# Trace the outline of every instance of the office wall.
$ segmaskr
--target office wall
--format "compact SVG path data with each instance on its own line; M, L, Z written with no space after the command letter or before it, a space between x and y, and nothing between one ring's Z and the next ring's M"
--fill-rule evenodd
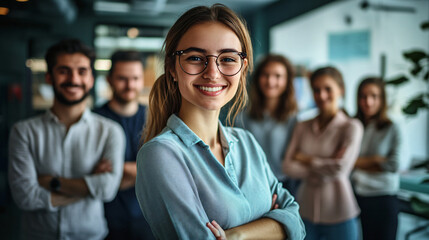
M369 1L379 5L403 6L415 9L415 13L390 11L378 11L371 8L364 10L359 6L362 1L352 0L332 3L287 22L277 25L270 30L270 51L285 54L296 64L301 64L312 70L320 66L333 65L339 68L343 74L346 81L346 96L344 106L352 116L356 111L356 92L357 86L362 78L369 75L381 75L382 69L382 55L385 55L385 78L391 78L403 73L407 73L411 65L401 56L404 51L414 49L422 49L429 53L429 31L421 31L420 24L424 21L429 21L429 1L405 1L387 0ZM399 88L387 87L390 107L389 112L390 116L402 126L404 142L404 166L409 160L419 158L429 158L429 141L428 137L429 131L428 110L420 112L415 116L408 117L401 113L401 108L410 98L420 92L429 90L429 86L422 81L414 79L411 83ZM339 33L354 33L360 31L369 32L369 39L368 44L369 52L368 56L352 56L338 60L333 59L329 54L329 35Z

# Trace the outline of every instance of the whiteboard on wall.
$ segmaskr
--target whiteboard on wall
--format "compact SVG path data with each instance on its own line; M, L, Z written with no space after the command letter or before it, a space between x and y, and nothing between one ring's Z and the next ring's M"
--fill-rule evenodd
M329 33L328 36L328 57L330 61L340 61L358 59L370 59L370 30L363 30L361 31L352 31Z

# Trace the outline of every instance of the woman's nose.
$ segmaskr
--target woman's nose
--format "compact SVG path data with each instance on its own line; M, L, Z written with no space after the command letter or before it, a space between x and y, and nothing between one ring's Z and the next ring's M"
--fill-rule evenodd
M220 75L221 74L218 68L217 62L217 58L213 58L215 57L211 58L207 58L207 63L205 71L204 69L204 74L203 76L210 79L217 79Z

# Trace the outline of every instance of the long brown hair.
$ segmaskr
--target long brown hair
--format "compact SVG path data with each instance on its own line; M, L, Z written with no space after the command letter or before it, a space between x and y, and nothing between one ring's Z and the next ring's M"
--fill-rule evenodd
M264 57L257 66L253 75L250 87L250 103L249 114L251 118L258 120L262 120L265 106L266 98L261 89L259 85L259 80L266 66L270 63L279 63L283 65L286 70L286 77L287 83L285 91L281 95L276 108L272 116L275 119L280 122L285 121L290 115L294 114L297 110L297 105L295 97L295 91L293 85L293 81L295 76L295 72L293 67L289 60L285 57L281 55L269 54Z
M380 92L380 96L381 104L379 111L370 119L376 121L376 125L377 129L381 129L391 124L393 122L388 118L387 111L387 105L385 89L385 85L384 81L380 78L376 77L369 77L362 80L362 81L359 85L357 93L357 111L356 118L360 120L363 124L365 126L369 122L365 121L365 117L363 112L360 106L359 101L361 94L362 89L367 85L372 84L379 88Z
M145 143L159 134L166 125L168 119L171 114L176 113L180 110L181 98L177 83L173 79L170 70L174 70L175 64L175 58L173 55L181 38L192 26L208 22L219 22L230 28L237 36L241 43L242 51L246 53L248 64L241 71L241 76L236 95L233 99L233 103L227 114L228 125L232 125L238 112L243 108L247 101L246 78L247 72L253 68L253 54L251 40L245 23L232 10L221 4L215 4L210 7L204 6L194 7L183 14L175 23L168 32L163 47L165 53L164 72L155 82L149 96L149 112L142 138Z

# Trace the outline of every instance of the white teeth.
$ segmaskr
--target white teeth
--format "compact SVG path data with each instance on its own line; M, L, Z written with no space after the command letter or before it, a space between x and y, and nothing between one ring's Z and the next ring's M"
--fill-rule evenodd
M222 87L212 87L198 86L198 88L204 91L211 92L216 92L222 90Z

